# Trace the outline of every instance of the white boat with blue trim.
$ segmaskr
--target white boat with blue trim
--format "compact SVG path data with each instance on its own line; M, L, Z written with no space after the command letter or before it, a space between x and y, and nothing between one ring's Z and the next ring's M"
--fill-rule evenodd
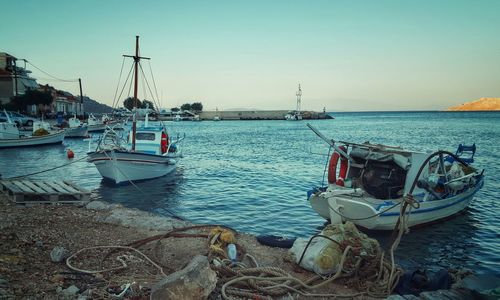
M129 134L127 139L123 140L120 136L121 132L116 132L110 129L106 131L98 141L98 145L95 151L88 153L88 162L94 163L103 178L112 182L118 184L161 177L169 174L175 171L177 163L182 156L179 144L182 138L173 141L168 136L165 127L161 124L150 126L147 120L142 126L140 125L136 128L135 141L135 151L131 148L133 135Z
M108 127L99 140L95 151L89 152L87 161L95 164L102 177L117 184L162 177L172 173L176 168L177 163L182 156L179 144L183 138L178 138L175 140L170 139L167 133L165 126L161 122L151 126L146 113L145 121L138 124L137 119L138 112L136 108L133 111L133 118L132 129L125 140L119 135L124 132L117 132L112 127ZM148 59L139 56L139 38L137 35L136 40L136 51L135 56L131 56L134 60L135 73L134 80L134 99L137 99L138 74L139 62L142 59Z
M460 145L455 153L440 150L430 153L405 150L398 147L366 143L360 144L328 139L308 124L311 129L328 143L334 151L328 163L328 185L308 191L308 199L313 209L322 217L330 220L332 224L350 221L365 228L375 230L393 230L398 222L403 204L407 206L406 214L409 227L435 222L452 216L466 209L473 200L474 196L484 184L484 170L475 169L472 165L476 148L475 144L471 146Z

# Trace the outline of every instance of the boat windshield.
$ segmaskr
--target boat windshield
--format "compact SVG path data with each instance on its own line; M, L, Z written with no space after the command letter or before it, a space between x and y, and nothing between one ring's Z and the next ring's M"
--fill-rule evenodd
M136 133L136 140L141 140L154 141L155 139L155 133L149 133L140 132Z

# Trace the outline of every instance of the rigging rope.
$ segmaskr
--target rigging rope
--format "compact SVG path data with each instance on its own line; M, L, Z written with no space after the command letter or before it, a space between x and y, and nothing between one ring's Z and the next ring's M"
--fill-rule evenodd
M153 73L150 61L148 61L148 63L150 71L151 76L153 83L154 88L156 95L156 99L157 99L159 103L161 100L158 95L157 89ZM158 110L160 108L159 104L158 106Z
M131 78L131 74L133 69L133 64L130 69L126 79L124 83L121 91L120 92L119 97L118 95L116 102L117 100L117 104L122 95L124 91L127 84L129 78ZM130 95L130 90L131 84L129 88L128 94ZM132 80L130 80L130 84L132 83Z
M150 86L148 81L146 79L146 83L149 91L152 97L153 103L154 104L159 108L157 101L156 101L153 93ZM140 62L139 65L141 72L143 76L143 78L146 78L144 71L142 67L142 65Z
M145 82L145 77L143 72L142 71L142 67L140 62L139 65L141 67L141 71L143 75L141 78L142 87L143 97L144 100L147 100L147 92Z
M17 179L39 174L43 173L57 169L70 165L79 161L81 161L87 158L87 156L85 156L79 159L75 160L74 160L68 163L54 167L44 170L31 173L23 175L13 177L5 178L3 178L9 180L12 179Z
M123 57L122 62L122 64L119 76L119 80L118 80L114 96L113 101L113 106L111 107L115 108L115 104L116 106L118 103L117 96L120 83L125 61L125 57ZM128 75L127 78L128 80Z

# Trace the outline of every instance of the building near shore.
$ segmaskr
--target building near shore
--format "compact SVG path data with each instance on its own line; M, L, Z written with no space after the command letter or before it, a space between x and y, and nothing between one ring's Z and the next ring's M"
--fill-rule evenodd
M26 108L27 112L37 116L40 113L48 113L53 114L60 112L67 114L82 114L83 110L83 105L80 101L79 97L77 97L68 92L60 90L48 85L39 85L34 77L30 77L31 71L26 69L25 65L22 67L18 65L19 59L14 56L4 52L0 52L0 104L4 105L10 103L13 97L23 95L30 90L37 90L50 93L53 99L51 104L47 105L31 105Z
M9 103L12 97L25 94L29 90L35 90L39 88L35 78L30 77L31 71L17 65L17 58L5 52L0 52L0 104L5 104Z

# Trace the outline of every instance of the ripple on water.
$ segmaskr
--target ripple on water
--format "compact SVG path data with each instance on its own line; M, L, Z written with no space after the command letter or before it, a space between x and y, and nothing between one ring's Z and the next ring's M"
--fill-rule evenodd
M77 162L69 167L38 175L34 178L54 178L69 179L93 191L92 198L121 203L125 205L168 215L171 211L192 221L200 223L221 223L249 233L294 236L307 236L317 231L325 222L310 207L306 199L306 190L321 184L328 148L301 122L271 121L205 122L172 122L167 125L173 133L186 133L184 148L185 156L173 178L163 178L137 183L140 192L133 186L112 186L103 181L94 166L84 161ZM309 122L336 140L367 141L397 145L421 151L441 149L453 150L460 143L477 143L476 164L485 168L486 182L469 209L465 213L445 222L413 230L403 238L397 252L397 258L407 267L423 266L433 268L440 266L464 267L485 273L498 273L500 269L500 224L497 215L500 210L500 113L389 112L385 113L335 113L336 120ZM39 147L35 149L0 149L0 173L5 177L20 175L50 168L67 162L66 148L72 148L77 159L84 156L88 149L88 143L77 139L64 141L64 145ZM371 233L385 245L390 239L387 233Z

